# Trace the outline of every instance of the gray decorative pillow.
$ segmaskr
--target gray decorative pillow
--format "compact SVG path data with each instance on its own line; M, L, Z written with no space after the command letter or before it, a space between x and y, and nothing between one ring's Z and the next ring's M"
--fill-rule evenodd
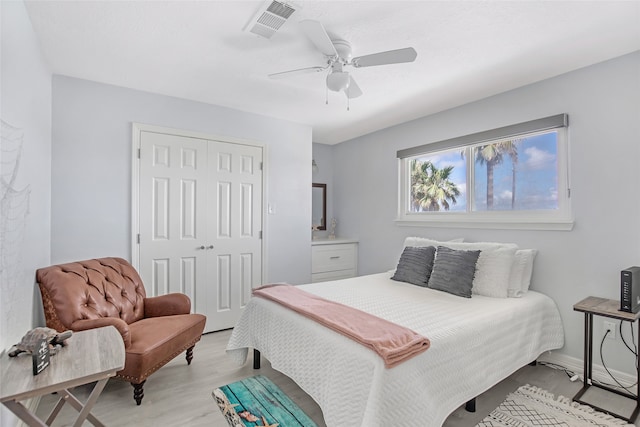
M468 251L451 249L443 246L438 246L431 275L428 283L428 287L434 289L444 291L462 297L471 298L473 282L476 268L476 264L481 251L479 250Z
M409 283L420 286L427 287L431 273L436 248L432 246L426 247L405 247L399 261L395 273L391 279Z

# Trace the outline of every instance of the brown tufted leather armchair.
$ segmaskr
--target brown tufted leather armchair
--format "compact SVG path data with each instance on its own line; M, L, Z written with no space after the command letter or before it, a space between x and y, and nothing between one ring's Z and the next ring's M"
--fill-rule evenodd
M206 322L206 317L200 314L190 314L191 304L187 295L176 293L147 298L144 286L137 272L126 260L119 258L102 258L52 266L37 270L36 277L41 293L47 326L60 331L69 330L78 331L112 325L116 327L124 340L126 357L124 369L115 375L133 384L136 403L140 405L144 396L143 385L149 376L186 349L187 364L191 364L193 348L200 339Z

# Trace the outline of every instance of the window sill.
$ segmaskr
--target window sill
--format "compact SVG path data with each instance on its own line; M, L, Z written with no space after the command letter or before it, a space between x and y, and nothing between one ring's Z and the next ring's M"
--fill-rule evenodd
M574 220L556 220L496 219L481 219L432 217L430 218L399 218L395 220L396 225L402 227L420 227L443 228L491 229L514 230L535 230L558 231L572 231L574 224Z

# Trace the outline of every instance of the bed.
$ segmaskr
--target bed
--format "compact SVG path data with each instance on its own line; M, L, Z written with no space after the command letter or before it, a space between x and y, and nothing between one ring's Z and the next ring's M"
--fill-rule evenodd
M485 391L523 366L532 362L543 352L562 347L564 340L562 323L555 302L541 293L529 291L516 298L497 298L474 294L472 298L464 298L445 292L391 279L393 271L335 281L301 285L301 289L324 298L351 306L406 327L430 339L431 345L428 350L390 369L385 368L382 359L371 350L295 312L267 299L254 297L248 303L228 342L227 353L239 364L245 363L250 349L256 349L270 362L273 368L289 376L319 404L328 426L440 426L452 411Z

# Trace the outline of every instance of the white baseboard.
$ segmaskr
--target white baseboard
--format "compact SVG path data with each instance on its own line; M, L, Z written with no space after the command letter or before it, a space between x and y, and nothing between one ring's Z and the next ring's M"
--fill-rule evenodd
M581 381L583 380L584 366L584 360L549 351L539 356L537 360L541 362L546 362L561 366L579 375ZM599 364L593 363L592 370L592 380L609 384L615 384L615 382L609 375L603 366ZM635 376L609 368L609 370L622 385L629 388L635 388L637 380Z

